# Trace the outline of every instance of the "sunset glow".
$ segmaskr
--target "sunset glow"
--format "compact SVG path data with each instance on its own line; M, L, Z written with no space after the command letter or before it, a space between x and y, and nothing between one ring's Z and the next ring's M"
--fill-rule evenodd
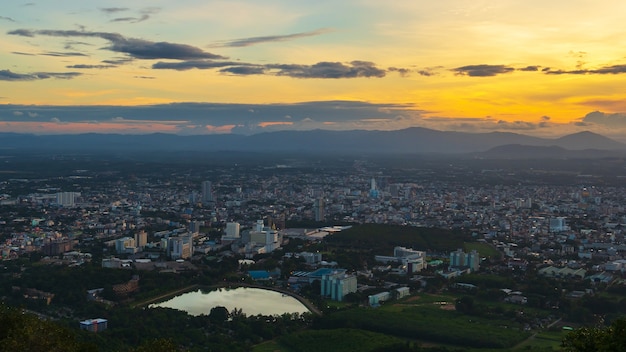
M290 129L398 129L417 126L446 130L481 131L510 131L541 136L556 136L584 130L595 131L620 140L626 131L626 93L623 89L626 73L626 28L623 24L626 2L613 0L535 1L498 0L386 1L361 0L304 2L282 1L107 1L91 2L62 0L31 2L10 1L4 4L0 19L0 126L4 132L55 133L107 132L112 133L251 133ZM185 103L180 110L168 109L174 103ZM80 107L81 114L70 112Z

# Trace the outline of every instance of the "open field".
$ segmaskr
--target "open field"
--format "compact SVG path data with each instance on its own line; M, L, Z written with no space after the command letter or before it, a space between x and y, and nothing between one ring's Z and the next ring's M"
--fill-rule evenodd
M463 247L466 253L470 251L475 250L479 253L481 257L496 258L500 256L500 253L492 246L490 244L478 242L465 242Z

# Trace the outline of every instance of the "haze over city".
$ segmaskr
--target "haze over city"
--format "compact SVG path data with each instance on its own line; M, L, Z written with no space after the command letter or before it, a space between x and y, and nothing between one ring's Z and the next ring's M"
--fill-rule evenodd
M614 0L599 3L590 1L441 1L433 2L352 0L339 2L245 1L101 1L7 2L0 16L0 129L5 132L49 134L97 132L108 133L145 133L162 132L179 134L254 133L282 130L393 130L415 127L470 132L506 131L551 138L588 130L622 141L626 122L622 75L626 73L624 13L626 3Z

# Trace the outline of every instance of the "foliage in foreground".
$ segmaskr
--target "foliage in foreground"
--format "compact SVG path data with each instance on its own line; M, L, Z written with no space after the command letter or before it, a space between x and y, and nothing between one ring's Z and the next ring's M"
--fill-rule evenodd
M581 328L568 334L563 341L563 350L567 352L581 352L585 351L608 352L617 352L626 351L626 319L618 319L612 323L608 328Z

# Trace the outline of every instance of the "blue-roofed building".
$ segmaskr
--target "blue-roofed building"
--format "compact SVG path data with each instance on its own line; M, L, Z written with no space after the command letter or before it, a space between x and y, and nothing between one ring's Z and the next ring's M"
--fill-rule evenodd
M254 271L248 271L248 275L254 280L260 281L267 280L271 279L271 276L269 272L265 270L258 270Z

